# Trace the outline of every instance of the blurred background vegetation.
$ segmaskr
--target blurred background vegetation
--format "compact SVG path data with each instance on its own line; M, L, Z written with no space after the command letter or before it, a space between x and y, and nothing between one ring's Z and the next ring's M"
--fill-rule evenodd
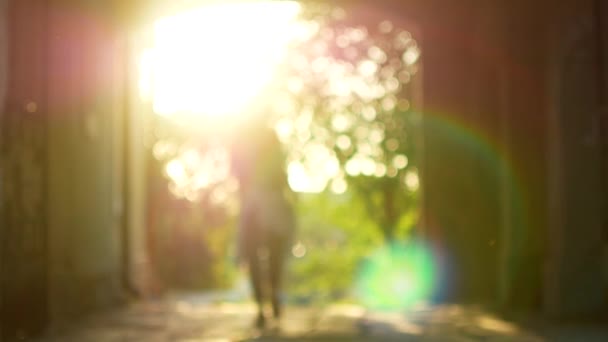
M416 81L420 48L409 31L388 20L353 25L346 10L323 3L306 2L300 6L299 16L291 25L289 44L272 81L249 111L265 113L264 119L274 127L285 151L285 165L291 187L297 194L298 231L288 270L288 295L295 302L353 299L355 279L363 262L379 248L395 241L406 241L414 235L418 220L419 190L417 151L420 147L417 136L420 114L415 111ZM150 231L148 244L159 278L166 287L185 289L215 289L233 287L239 275L234 259L235 225L238 215L236 192L238 186L229 173L229 161L222 129L217 129L219 117L199 118L194 128L191 120L181 120L160 115L151 115L148 139L150 192L148 206Z

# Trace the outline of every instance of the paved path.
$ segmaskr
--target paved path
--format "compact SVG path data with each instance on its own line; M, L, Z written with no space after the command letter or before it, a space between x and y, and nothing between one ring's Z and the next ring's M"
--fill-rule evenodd
M557 329L542 336L525 331L515 325L500 319L478 309L452 305L417 309L405 314L372 312L355 305L336 304L323 307L288 307L280 326L261 332L251 327L256 312L252 303L215 302L204 296L174 296L163 301L135 303L123 309L98 315L85 319L77 325L44 338L41 342L80 342L173 341L186 342L211 341L425 341L608 341L607 330L587 327Z

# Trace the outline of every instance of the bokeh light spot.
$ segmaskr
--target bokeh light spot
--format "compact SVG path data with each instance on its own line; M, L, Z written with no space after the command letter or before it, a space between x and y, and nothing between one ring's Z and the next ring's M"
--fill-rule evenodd
M393 28L393 24L390 21L386 20L384 21L382 21L379 25L379 30L383 33L389 33L391 32Z
M408 172L405 176L405 183L407 187L410 191L414 191L418 189L419 187L419 180L418 173L413 170Z
M36 112L38 107L36 102L31 101L26 104L25 108L28 113L32 113Z
M393 159L393 166L397 168L397 169L401 169L405 168L408 164L408 159L405 155L399 154L400 155L396 155Z
M293 256L297 258L301 258L305 256L307 252L307 250L304 244L300 242L299 242L293 246L292 251Z
M339 177L341 178L336 178L332 180L331 187L331 191L336 194L341 194L347 191L348 185L346 181L343 177Z

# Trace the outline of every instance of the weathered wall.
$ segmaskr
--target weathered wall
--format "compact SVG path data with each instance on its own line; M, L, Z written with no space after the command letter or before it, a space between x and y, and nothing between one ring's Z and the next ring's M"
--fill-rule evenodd
M2 113L4 109L6 97L8 77L8 35L7 28L8 30L7 4L7 0L1 0L0 3L0 113Z
M139 267L134 260L142 260L140 255L135 256L129 251L142 250L144 175L142 162L129 159L143 155L141 137L141 120L127 119L129 88L137 72L135 59L129 60L128 28L104 1L90 2L59 0L7 0L0 2L0 99L1 114L0 205L0 262L2 274L0 278L0 339L23 337L82 313L121 302L126 286L133 281L131 274ZM128 229L132 225L137 227L137 235Z
M551 7L547 2L508 1L505 42L507 73L507 89L504 105L508 113L506 123L507 156L514 174L515 180L505 204L509 206L510 225L505 231L508 243L503 265L504 279L504 303L513 308L538 309L542 304L542 267L545 260L545 245L547 233L547 147L548 117L546 105L547 88L546 77L546 32L547 20Z
M48 76L49 116L49 241L50 309L54 319L109 305L118 301L122 290L123 266L123 193L122 180L123 150L120 145L123 140L124 92L124 49L121 34L114 26L110 16L94 6L67 5L60 1L51 1L48 26L49 72Z
M4 108L0 119L1 139L0 164L2 168L0 202L1 211L0 234L1 269L0 282L0 340L18 336L23 337L43 329L46 317L46 268L47 256L46 233L47 223L46 163L47 111L45 91L45 30L46 20L44 3L26 0L17 2L11 1L4 3L6 44L2 50L6 58L7 73L3 74L6 83Z
M435 243L442 276L439 280L440 298L454 300L496 301L500 271L498 266L501 248L505 248L501 233L503 223L501 201L503 160L501 160L501 117L504 113L501 108L504 89L503 70L504 53L501 49L501 9L494 6L477 4L473 1L449 3L438 1L426 4L419 21L423 35L423 85L424 147L425 155L423 175L425 221L428 234ZM435 10L442 4L442 11Z
M488 4L472 1L443 8L441 12L431 11L422 16L424 81L425 129L424 205L428 233L436 243L443 276L439 283L448 290L447 298L493 301L507 309L543 310L554 316L583 316L607 309L604 254L605 246L605 210L601 202L606 200L606 170L602 171L602 159L606 158L599 127L598 77L597 58L598 39L593 30L595 1L567 1L557 5L549 1L496 1Z
M565 316L595 314L608 308L608 287L604 278L606 237L603 231L606 227L606 171L601 164L606 157L606 137L602 136L601 101L600 86L601 78L599 66L600 58L604 59L603 63L608 62L607 56L600 56L599 51L601 47L598 33L596 0L563 1L555 7L548 40L551 44L547 51L547 69L550 84L548 104L551 115L551 134L549 138L551 156L550 178L549 235L550 247L547 252L546 275L546 310L550 315ZM604 14L602 19L607 25L608 16Z
M115 11L120 5L108 6L104 1L92 2L61 0L7 0L0 2L0 78L1 129L0 190L0 263L2 274L0 278L0 339L22 337L86 312L121 302L125 289L142 277L141 263L145 262L144 227L144 172L141 116L127 116L129 99L137 74L136 59L130 57L129 27L124 17Z
M0 3L0 122L3 122L6 101L8 66L8 28L7 5L7 1L3 0ZM0 205L0 237L5 237L5 227L4 204ZM0 203L4 202L4 182L6 181L3 175L3 163L0 163ZM0 274L4 272L4 249L2 244L0 244ZM4 307L3 300L4 286L2 281L0 281L0 308ZM4 149L3 131L0 127L0 151ZM5 328L4 324L0 323L0 336L3 336Z

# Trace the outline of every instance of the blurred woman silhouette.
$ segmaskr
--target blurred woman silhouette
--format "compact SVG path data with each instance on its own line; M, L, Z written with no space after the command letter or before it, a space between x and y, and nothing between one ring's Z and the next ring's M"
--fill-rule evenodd
M265 125L259 123L240 130L232 145L232 165L233 173L239 182L240 196L240 215L238 231L238 247L239 261L247 265L258 312L256 326L260 328L265 327L266 319L263 306L269 299L274 318L278 320L282 314L281 291L284 263L291 246L295 225L292 206L293 194L289 189L284 165L285 161L280 144L274 131Z

